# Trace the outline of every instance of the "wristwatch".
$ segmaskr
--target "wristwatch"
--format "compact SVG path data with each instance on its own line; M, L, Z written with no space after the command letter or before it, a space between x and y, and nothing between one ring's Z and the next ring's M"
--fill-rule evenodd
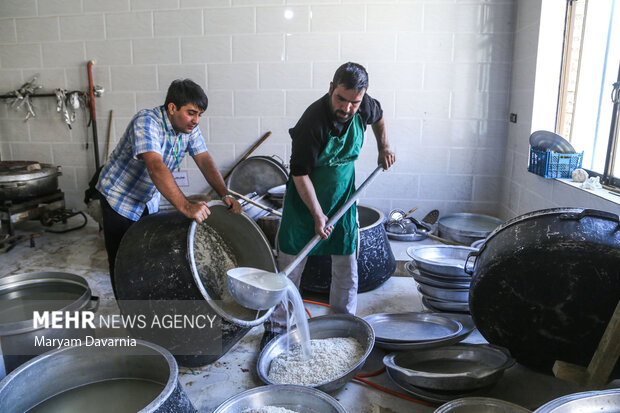
M228 194L221 197L222 202L223 201L227 198L236 199L233 195Z

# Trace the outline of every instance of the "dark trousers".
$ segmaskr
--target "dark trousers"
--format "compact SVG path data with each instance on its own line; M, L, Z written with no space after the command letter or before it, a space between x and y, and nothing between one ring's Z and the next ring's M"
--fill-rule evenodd
M111 207L103 195L100 195L100 202L102 210L104 238L105 245L108 257L110 276L112 287L115 297L117 297L114 278L114 265L118 249L124 234L134 223L136 222L119 214ZM148 215L148 209L146 207L142 216Z

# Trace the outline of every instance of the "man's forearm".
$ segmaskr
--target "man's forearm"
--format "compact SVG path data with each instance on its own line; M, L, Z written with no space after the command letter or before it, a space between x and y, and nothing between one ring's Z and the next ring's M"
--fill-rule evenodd
M228 189L220 172L215 162L208 152L204 152L193 157L201 172L210 186L221 196L229 194Z
M377 142L377 147L379 151L386 149L389 149L389 145L387 137L387 133L384 119L382 118L371 125L374 134Z
M313 184L308 175L302 175L300 176L293 176L293 180L300 197L309 210L312 216L316 217L323 214L322 209L318 200L316 194Z

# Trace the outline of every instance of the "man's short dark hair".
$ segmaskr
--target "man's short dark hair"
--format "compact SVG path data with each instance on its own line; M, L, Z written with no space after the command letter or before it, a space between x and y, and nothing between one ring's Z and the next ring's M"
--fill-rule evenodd
M339 67L334 74L333 81L334 88L338 87L341 83L346 89L360 91L368 88L368 74L365 68L359 64L351 62L347 62Z
M177 79L172 82L169 87L167 93L164 105L167 107L169 103L174 103L177 108L179 108L189 103L193 104L201 110L206 111L208 104L208 99L203 89L196 83L189 79Z

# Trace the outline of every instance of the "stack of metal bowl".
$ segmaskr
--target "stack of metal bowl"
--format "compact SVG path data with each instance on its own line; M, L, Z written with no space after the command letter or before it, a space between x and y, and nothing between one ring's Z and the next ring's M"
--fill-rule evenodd
M448 245L411 247L406 251L412 259L406 266L408 272L418 284L418 290L422 295L424 305L434 311L461 312L469 312L469 289L471 281L471 276L464 271L469 254L478 250L474 248Z

